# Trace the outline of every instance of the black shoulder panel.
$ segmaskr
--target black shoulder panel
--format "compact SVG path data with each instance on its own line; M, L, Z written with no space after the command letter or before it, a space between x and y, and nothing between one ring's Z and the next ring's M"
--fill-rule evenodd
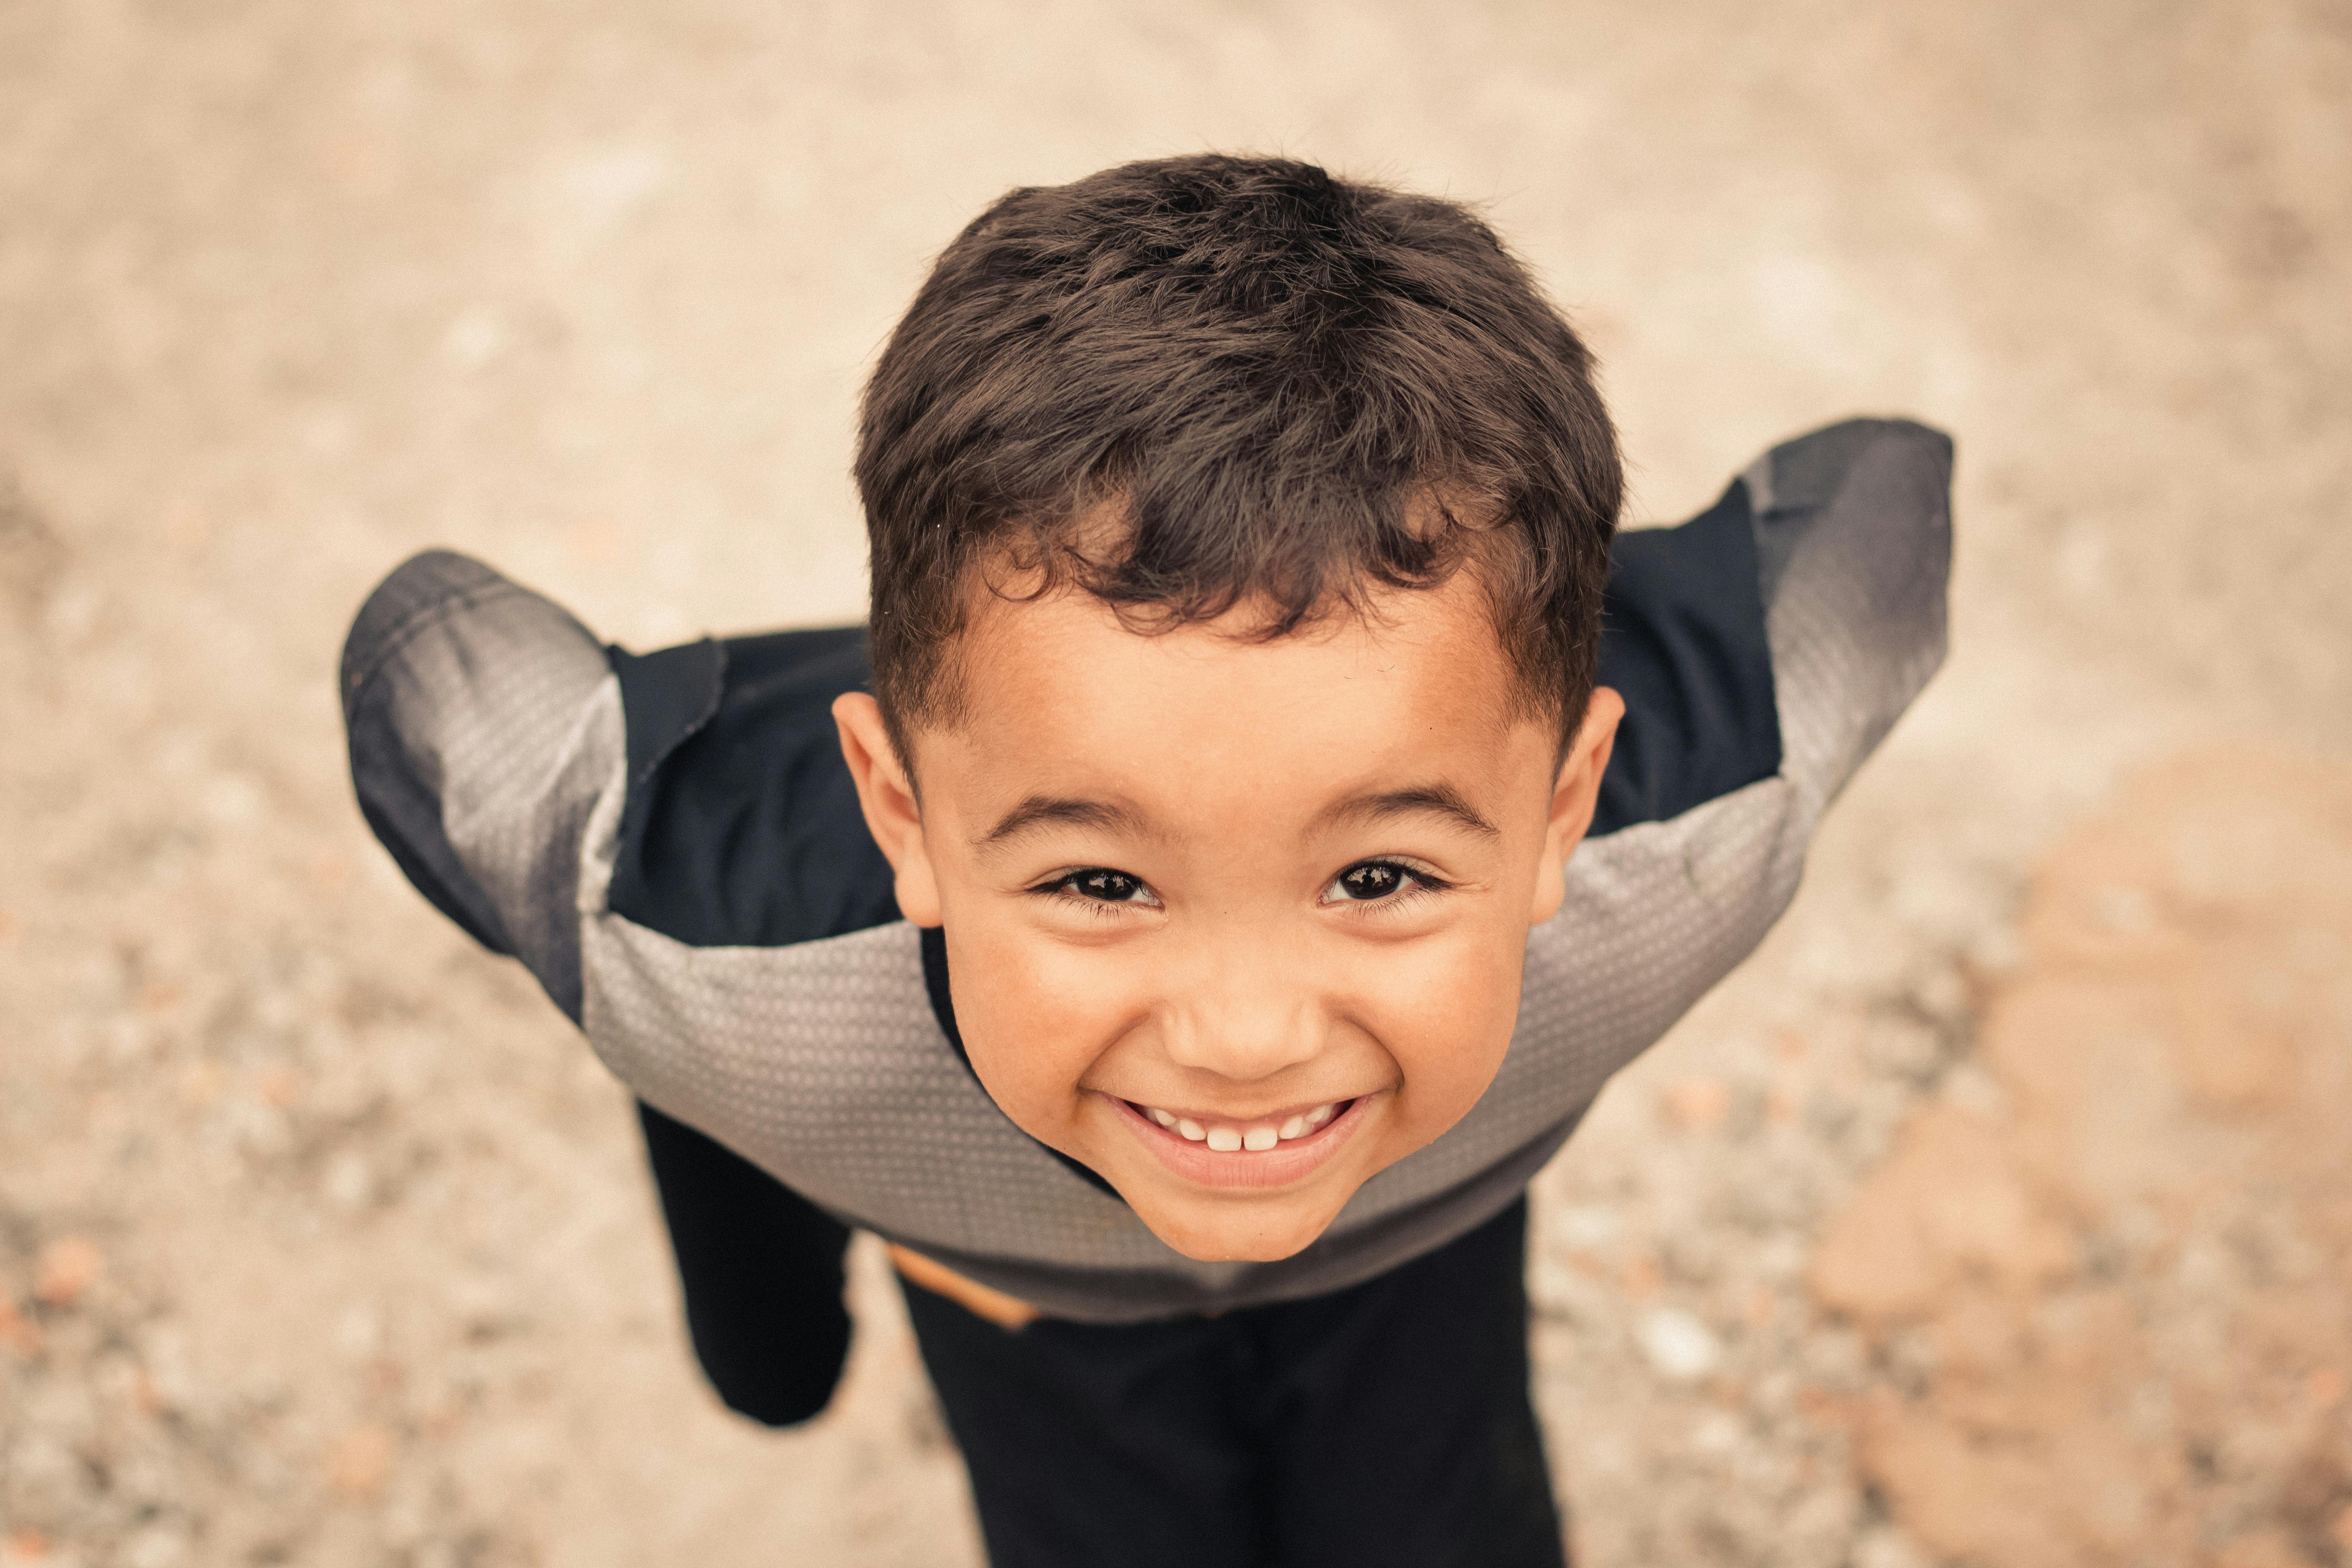
M1619 691L1627 704L1590 831L1597 836L1644 822L1664 820L1779 772L1781 746L1754 525L1746 483L1736 479L1711 509L1679 527L1623 531L1616 538L1605 598L1599 680Z
M786 945L845 933L898 920L891 869L866 828L829 708L836 696L865 688L869 674L862 626L793 632L694 644L639 657L613 650L626 719L629 785L609 902L615 913L692 946Z

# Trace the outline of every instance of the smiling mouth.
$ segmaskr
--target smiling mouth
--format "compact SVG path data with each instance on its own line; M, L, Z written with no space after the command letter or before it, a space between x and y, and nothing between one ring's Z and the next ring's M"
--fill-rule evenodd
M1321 1166L1362 1123L1381 1093L1334 1100L1302 1110L1246 1121L1190 1116L1107 1095L1137 1136L1174 1173L1207 1186L1272 1187L1299 1181Z
M1271 1151L1282 1142L1295 1142L1323 1127L1353 1101L1349 1100L1328 1102L1281 1120L1244 1125L1218 1121L1198 1121L1158 1108L1128 1102L1164 1130L1174 1131L1190 1142L1204 1143L1210 1150L1221 1152Z

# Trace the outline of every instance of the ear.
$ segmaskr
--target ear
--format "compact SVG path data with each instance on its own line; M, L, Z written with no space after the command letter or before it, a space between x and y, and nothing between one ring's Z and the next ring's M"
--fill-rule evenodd
M1591 825L1601 784L1612 753L1615 733L1625 710L1622 698L1612 688L1600 687L1595 689L1556 780L1530 915L1530 925L1541 924L1558 912L1565 897L1565 864Z
M836 699L832 707L845 758L857 791L864 818L875 841L895 869L897 900L902 914L915 925L935 927L942 923L936 878L925 838L919 805L910 780L891 742L877 700L866 692L848 692Z

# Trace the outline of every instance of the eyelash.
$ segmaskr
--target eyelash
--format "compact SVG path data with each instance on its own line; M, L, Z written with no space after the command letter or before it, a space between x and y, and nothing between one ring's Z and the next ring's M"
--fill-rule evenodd
M1395 893L1374 900L1333 899L1333 903L1363 905L1380 910L1391 910L1451 890L1454 885L1405 861L1377 857L1350 863L1335 875L1327 889L1349 873L1367 867L1384 867L1397 873L1407 883ZM1118 911L1139 904L1135 900L1110 900L1091 898L1075 891L1072 885L1083 877L1101 873L1122 877L1149 892L1149 883L1107 867L1081 867L1057 875L1029 889L1030 893L1084 907L1091 917L1107 921L1123 918ZM1155 894L1152 902L1139 907L1160 908Z

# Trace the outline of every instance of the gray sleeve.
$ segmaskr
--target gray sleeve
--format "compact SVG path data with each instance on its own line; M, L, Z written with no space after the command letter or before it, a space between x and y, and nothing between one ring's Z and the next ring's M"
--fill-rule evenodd
M1951 552L1949 494L1954 445L1943 433L1910 421L1855 418L1777 446L1743 474L1751 499L1783 746L1782 774L1792 786L1807 832L1943 662L1947 637L1946 595Z
M619 704L602 644L561 607L464 555L431 551L404 563L376 589L361 610L343 648L340 679L355 791L369 825L420 892L488 948L520 959L568 1016L580 1016L578 864L588 812L617 778L621 748Z

